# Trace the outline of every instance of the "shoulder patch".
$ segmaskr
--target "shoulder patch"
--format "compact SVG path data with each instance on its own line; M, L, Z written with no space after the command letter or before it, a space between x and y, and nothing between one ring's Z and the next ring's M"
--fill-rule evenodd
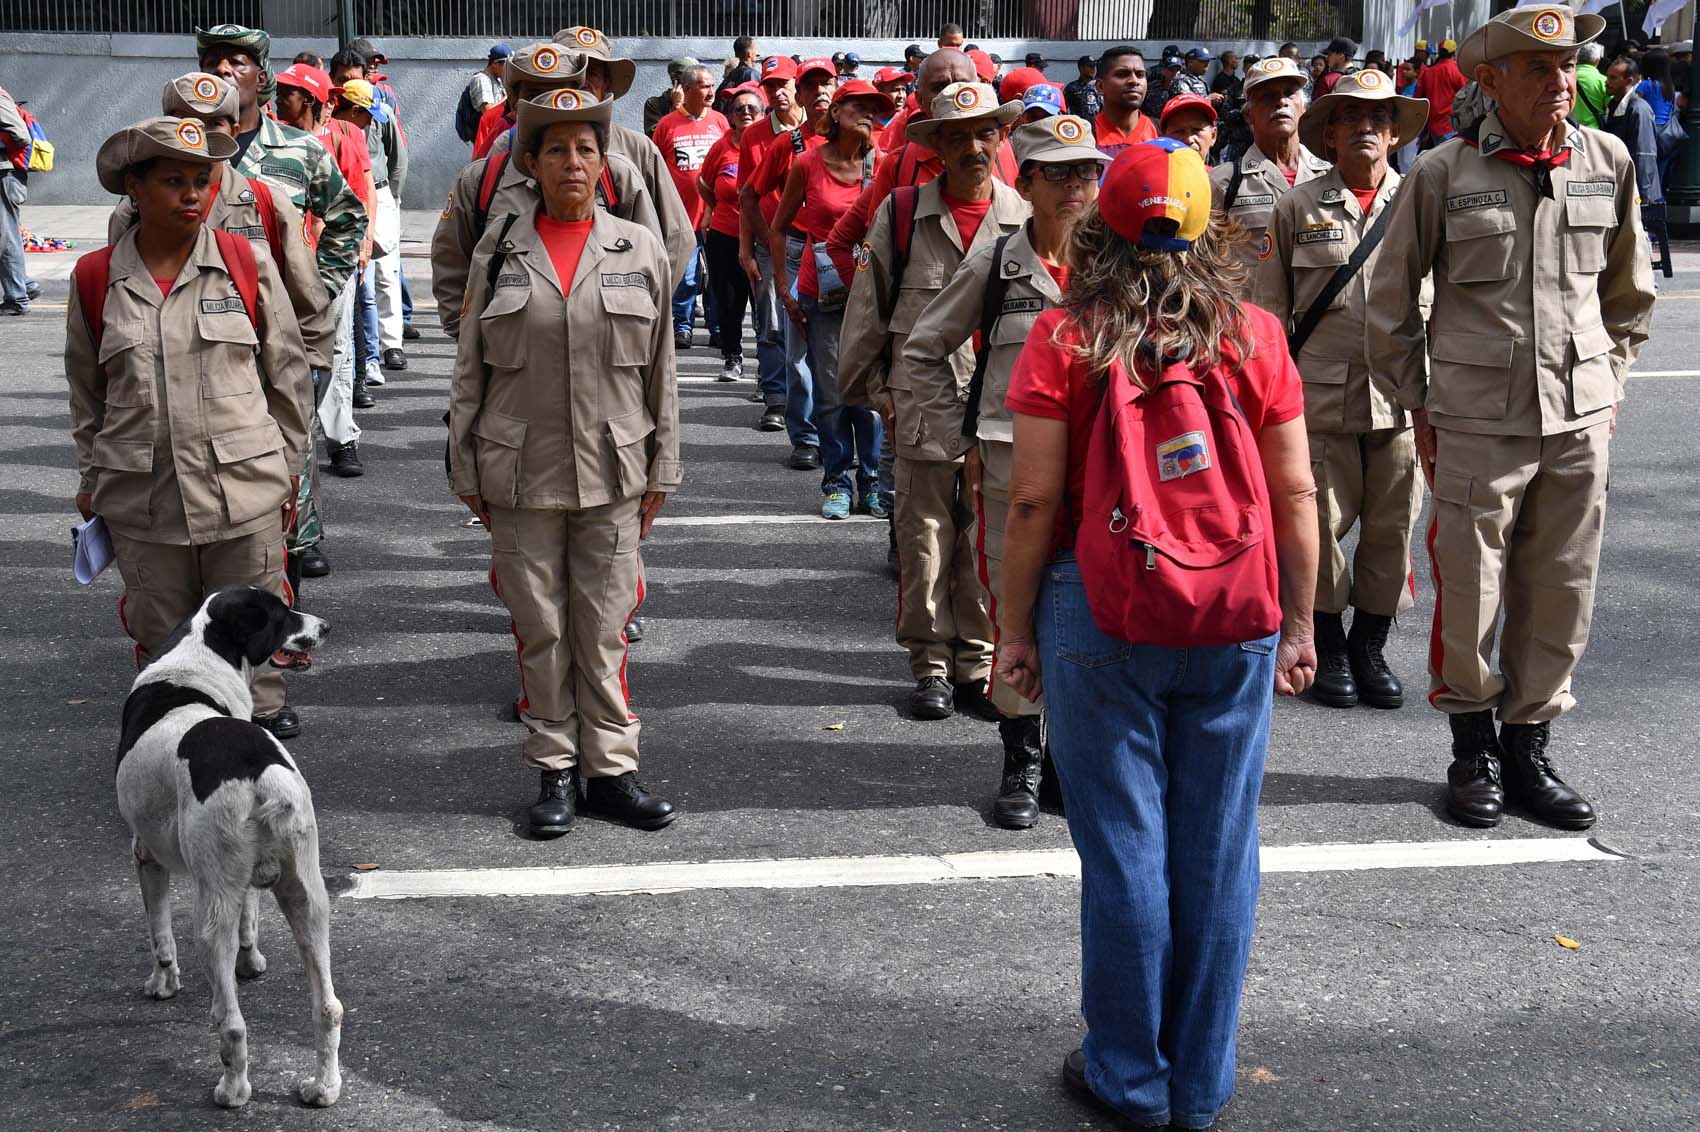
M450 218L453 212L455 196L453 190L449 191L444 207L440 215L442 219L446 220Z
M238 193L237 198L238 202L245 204L253 204L256 198L251 188L244 188Z
M204 803L218 787L228 782L244 779L256 781L267 768L274 765L294 769L277 748L277 743L267 731L250 721L224 716L200 721L186 731L179 743L177 755L188 763L191 785L196 799Z
M1609 180L1595 180L1591 181L1571 181L1567 183L1566 190L1567 196L1578 197L1614 197L1617 190L1616 182Z
M196 705L205 706L223 715L229 715L228 709L201 690L161 680L140 685L130 693L124 704L119 745L117 749L117 763L121 761L140 738L167 715L181 707Z
M1460 195L1446 198L1445 206L1448 213L1506 204L1509 196L1505 190L1493 190L1476 193Z
M643 272L628 272L624 273L601 273L600 277L601 287L631 287L648 289L650 283L649 276Z
M1320 195L1320 202L1326 204L1334 204L1343 203L1345 194L1343 190L1338 188L1331 188Z
M1266 230L1261 237L1258 248L1257 257L1260 261L1264 261L1270 258L1273 252L1273 241L1272 234Z
M873 256L870 245L865 241L857 244L853 251L853 258L859 271L867 270L871 265Z

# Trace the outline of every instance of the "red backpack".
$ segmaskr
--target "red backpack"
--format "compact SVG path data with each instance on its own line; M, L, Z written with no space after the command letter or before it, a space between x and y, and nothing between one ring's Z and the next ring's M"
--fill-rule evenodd
M109 282L112 247L108 246L86 254L78 259L73 271L79 303L95 352L98 356L104 328L104 304ZM214 233L220 253L251 323L256 325L258 274L252 246L247 238L216 229Z
M1231 644L1269 636L1281 625L1274 543L1268 524L1270 504L1255 435L1220 367L1199 375L1183 363L1169 364L1143 391L1118 361L1105 377L1088 448L1082 513L1077 524L1075 552L1095 623L1103 632L1129 642L1179 648Z

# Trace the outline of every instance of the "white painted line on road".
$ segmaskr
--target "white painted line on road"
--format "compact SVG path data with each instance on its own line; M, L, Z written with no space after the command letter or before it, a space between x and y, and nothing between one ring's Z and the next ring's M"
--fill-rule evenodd
M885 522L882 518L877 520L867 515L853 515L849 520L827 520L816 514L734 514L730 515L688 516L657 516L655 526L722 526L780 524L784 525L805 524L831 524Z
M1700 370L1649 371L1633 370L1629 373L1632 379L1676 379L1700 377Z
M841 888L1044 877L1079 878L1081 865L1073 849L974 852L942 855L909 855L655 863L634 865L373 872L352 874L352 887L342 895L355 899L398 899L464 896L587 896L670 893L707 890ZM1553 838L1276 846L1262 849L1262 872L1271 873L1498 866L1542 862L1605 862L1626 859L1583 838Z

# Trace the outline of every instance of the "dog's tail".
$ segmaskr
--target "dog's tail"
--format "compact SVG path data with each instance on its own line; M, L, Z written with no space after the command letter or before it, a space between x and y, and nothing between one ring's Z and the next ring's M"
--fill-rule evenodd
M292 840L310 830L315 824L310 794L303 779L292 767L273 767L266 770L257 783L249 819L272 837L284 840Z

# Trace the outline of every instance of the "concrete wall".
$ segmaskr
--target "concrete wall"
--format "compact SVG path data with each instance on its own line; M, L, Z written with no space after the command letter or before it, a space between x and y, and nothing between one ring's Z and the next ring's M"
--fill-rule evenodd
M97 204L109 198L94 180L93 158L103 140L122 127L158 112L160 91L168 80L195 67L193 43L188 37L21 34L7 36L0 46L0 83L42 120L56 147L56 171L31 178L29 199L36 204ZM382 44L392 61L386 70L401 102L402 118L410 143L410 168L403 205L408 208L438 208L456 174L470 158L470 148L453 133L453 112L463 87L487 53L489 41L458 39L385 39ZM620 42L620 50L640 63L633 91L616 105L616 120L641 129L642 99L664 87L666 60L687 54L712 64L729 51L729 40L627 40ZM1112 45L1107 41L1058 42L985 40L982 46L1008 60L1019 60L1030 50L1045 55L1048 74L1060 84L1075 78L1074 60ZM898 63L909 40L858 40L854 45L864 60L861 73L869 77L877 67ZM762 48L767 53L830 54L846 45L822 40L763 39ZM328 57L335 49L334 40L282 38L274 40L273 57L280 67L300 51L310 50ZM1272 43L1211 44L1266 56L1279 45ZM1154 57L1161 43L1134 41Z

